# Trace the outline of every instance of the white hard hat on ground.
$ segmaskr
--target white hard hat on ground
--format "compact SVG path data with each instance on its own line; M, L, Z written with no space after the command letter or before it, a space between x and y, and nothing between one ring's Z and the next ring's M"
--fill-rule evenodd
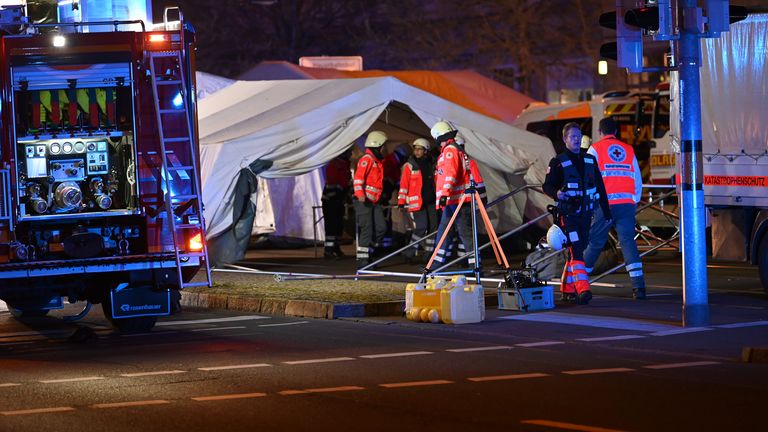
M560 227L554 223L549 229L546 236L548 245L554 250L562 250L567 243L567 238Z
M378 131L371 131L368 135L365 142L365 148L378 148L384 145L387 140L387 136L384 132Z
M417 138L412 144L413 147L421 147L426 150L428 151L430 149L430 145L428 140L423 138Z

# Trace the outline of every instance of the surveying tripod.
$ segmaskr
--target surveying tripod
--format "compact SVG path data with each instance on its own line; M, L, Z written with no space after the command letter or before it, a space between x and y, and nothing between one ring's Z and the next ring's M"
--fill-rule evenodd
M477 184L472 173L470 158L462 151L465 171L470 173L470 187L465 190L459 203L436 246L420 279L420 283L424 283L427 275L474 274L477 285L481 283L481 267L479 258L477 217L478 209L489 237L498 264L505 269L505 281L509 287L515 286L511 281L512 271L496 234L477 188ZM467 198L471 206L471 220L473 244L474 264L472 269L455 272L449 272L433 273L430 269L441 247L448 236L459 213Z

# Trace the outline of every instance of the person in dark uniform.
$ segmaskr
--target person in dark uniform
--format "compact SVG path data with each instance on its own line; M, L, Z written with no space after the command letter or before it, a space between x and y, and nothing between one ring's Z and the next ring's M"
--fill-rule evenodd
M584 251L589 243L589 235L594 208L599 204L608 223L612 219L605 189L596 159L591 155L580 150L582 134L578 124L570 121L563 128L563 139L567 149L550 161L543 187L544 192L556 201L559 218L556 222L562 229L568 239L570 255L564 269L561 284L561 291L563 300L587 305L592 298L584 258Z
M340 248L340 243L343 231L345 203L351 183L350 157L352 152L351 148L332 160L327 166L325 172L325 185L322 195L322 206L325 231L325 238L324 257L337 259L344 256Z

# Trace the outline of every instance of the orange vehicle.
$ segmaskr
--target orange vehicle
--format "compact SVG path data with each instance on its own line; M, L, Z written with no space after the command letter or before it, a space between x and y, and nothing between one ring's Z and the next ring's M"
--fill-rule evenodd
M123 332L149 331L158 317L179 311L179 291L185 287L211 285L201 199L194 85L194 32L186 26L180 11L177 23L165 22L161 30L146 30L143 21L114 21L26 25L20 8L1 9L3 29L11 27L23 34L10 34L0 37L0 82L2 103L0 117L0 299L6 302L14 317L43 316L51 309L63 307L63 301L86 302L83 315L92 304L101 303L106 317ZM205 277L192 279L202 269ZM94 31L97 25L110 31Z

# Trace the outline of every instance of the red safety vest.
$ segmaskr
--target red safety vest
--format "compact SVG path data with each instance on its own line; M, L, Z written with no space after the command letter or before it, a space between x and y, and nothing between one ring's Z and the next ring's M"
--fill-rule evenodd
M609 135L592 145L597 154L598 165L605 187L609 205L620 204L635 204L635 181L636 173L634 168L635 154L632 147L618 140L613 135Z
M342 193L349 187L350 181L350 160L337 157L328 164L325 171L325 186L323 192L323 199L329 199Z
M400 187L398 195L398 205L405 205L409 212L415 212L421 209L423 203L421 195L422 185L422 174L417 165L409 161L404 165L400 180Z
M439 208L439 203L441 196L446 196L447 200L446 205L456 205L462 201L468 202L468 198L463 197L464 191L470 187L470 171L471 171L477 185L478 189L482 186L484 191L484 185L482 177L473 161L470 162L470 170L466 170L464 160L465 153L457 146L453 140L444 145L437 163L435 180L436 186L436 207Z
M364 197L371 202L376 203L381 196L383 187L383 180L384 174L382 161L377 159L370 150L366 150L366 154L358 161L354 177L354 194L356 198Z

